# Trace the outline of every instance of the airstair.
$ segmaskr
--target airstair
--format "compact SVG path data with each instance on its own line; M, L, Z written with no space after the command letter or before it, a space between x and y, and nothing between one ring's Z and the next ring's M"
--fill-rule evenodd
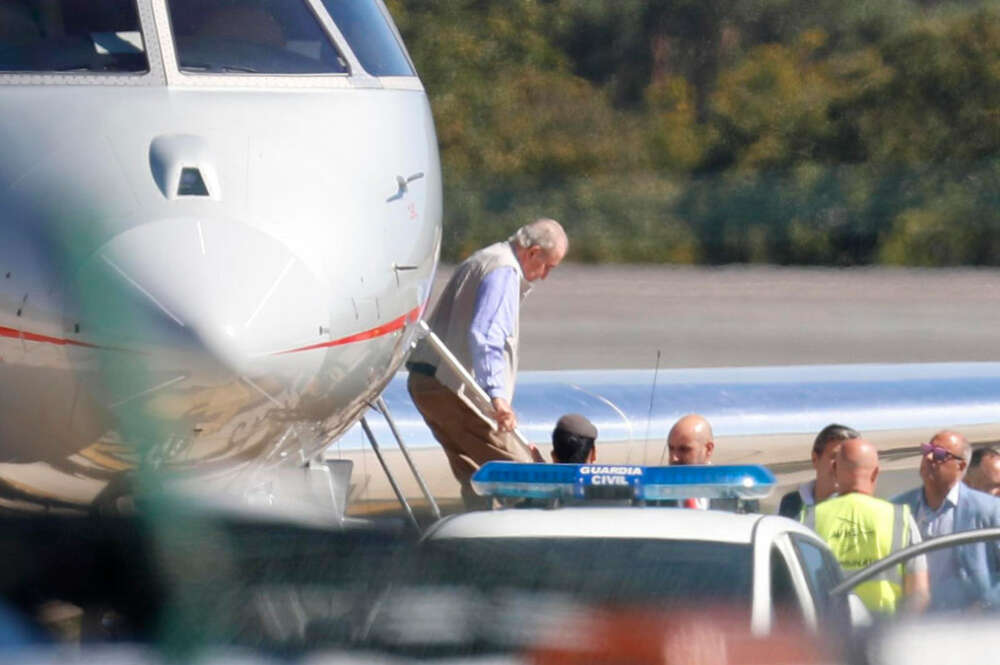
M474 402L486 413L492 412L491 400L461 363L425 322L421 320L417 323L420 334L418 339L426 339L439 358L461 378ZM387 405L382 397L378 397L370 407L384 418L406 462L430 508L435 520L442 518L440 508L424 480L399 432ZM381 447L365 417L361 417L360 423L368 442L376 456L408 521L418 532L422 530L411 506L383 455ZM515 429L514 435L520 443L526 447L531 446L520 431Z

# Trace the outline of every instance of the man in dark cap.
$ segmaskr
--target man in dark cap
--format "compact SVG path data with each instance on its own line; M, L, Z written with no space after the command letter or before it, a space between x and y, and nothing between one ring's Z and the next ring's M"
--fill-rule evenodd
M596 461L596 452L595 443L598 433L597 428L584 416L575 413L562 416L557 423L552 435L553 448L551 455L554 463L563 463L588 464Z

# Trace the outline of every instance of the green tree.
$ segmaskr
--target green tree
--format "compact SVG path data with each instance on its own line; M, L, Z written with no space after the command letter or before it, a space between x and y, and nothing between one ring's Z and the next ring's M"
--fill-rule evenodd
M899 163L912 165L948 161L976 161L1000 152L1000 34L1000 14L986 11L948 21L940 20L929 21L885 43L880 49L882 58L891 74L879 84L860 91L855 98L844 103L841 114L856 127L868 159L877 163Z
M830 142L834 129L828 115L829 105L841 85L820 62L814 61L811 54L825 43L825 34L818 31L803 33L794 48L778 44L757 47L736 66L720 75L716 90L711 99L711 123L717 127L717 143L712 147L716 165L732 165L740 169L768 169L788 167L800 161L810 161L824 158L823 147Z

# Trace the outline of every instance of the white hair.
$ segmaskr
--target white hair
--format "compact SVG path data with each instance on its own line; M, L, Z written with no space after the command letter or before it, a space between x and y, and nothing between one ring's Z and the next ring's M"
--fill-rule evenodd
M568 239L562 226L555 220L547 218L540 218L520 228L508 240L523 249L537 246L548 252L554 251L558 248L568 249Z

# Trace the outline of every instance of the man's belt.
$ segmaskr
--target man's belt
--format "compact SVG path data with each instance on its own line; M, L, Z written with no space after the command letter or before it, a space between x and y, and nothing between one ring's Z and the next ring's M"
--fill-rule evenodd
M406 367L409 372L423 375L432 378L435 376L437 368L435 366L428 363L420 362L406 362Z

